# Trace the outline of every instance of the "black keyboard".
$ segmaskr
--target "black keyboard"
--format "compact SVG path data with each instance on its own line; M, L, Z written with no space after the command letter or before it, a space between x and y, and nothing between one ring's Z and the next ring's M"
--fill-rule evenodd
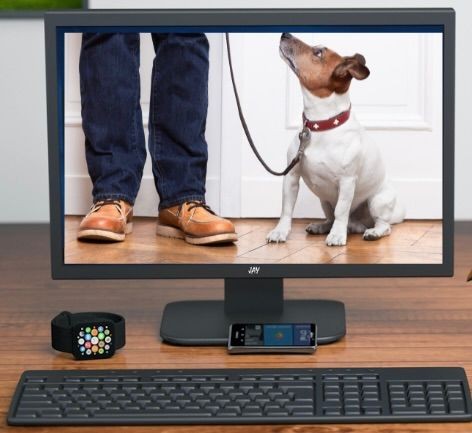
M471 421L471 398L466 376L462 368L433 368L318 369L245 369L201 370L27 371L22 375L13 398L8 416L9 425L75 425L216 424L323 423L437 421Z

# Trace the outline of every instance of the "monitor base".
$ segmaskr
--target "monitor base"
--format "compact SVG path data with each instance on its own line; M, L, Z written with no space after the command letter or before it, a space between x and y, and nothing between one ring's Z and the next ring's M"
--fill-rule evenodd
M316 323L318 328L318 344L325 344L334 342L342 338L346 334L344 304L338 301L326 300L288 300L283 302L283 311L225 312L225 301L186 301L170 303L164 309L160 332L160 336L165 342L176 345L192 346L227 345L229 327L230 323Z

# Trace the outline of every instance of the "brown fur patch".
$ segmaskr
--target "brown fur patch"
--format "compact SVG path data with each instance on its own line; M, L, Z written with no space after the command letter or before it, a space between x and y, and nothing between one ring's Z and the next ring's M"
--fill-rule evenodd
M329 96L334 92L339 93L345 93L349 88L352 78L360 79L366 79L370 72L365 65L365 60L363 56L359 54L348 57L343 57L328 48L320 47L312 47L300 40L294 37L286 38L281 41L281 51L285 57L291 61L295 68L295 71L302 85L308 90L315 95L323 98Z

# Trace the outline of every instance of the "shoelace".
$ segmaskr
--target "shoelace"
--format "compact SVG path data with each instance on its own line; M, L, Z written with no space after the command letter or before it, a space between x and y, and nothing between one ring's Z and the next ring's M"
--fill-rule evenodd
M190 211L196 208L202 208L214 215L216 215L214 211L205 203L201 201L190 201L186 203L189 204L188 211Z
M90 210L89 214L96 212L106 205L115 205L116 208L120 214L123 214L123 212L120 201L116 200L109 199L107 200L102 200L97 202L93 204Z

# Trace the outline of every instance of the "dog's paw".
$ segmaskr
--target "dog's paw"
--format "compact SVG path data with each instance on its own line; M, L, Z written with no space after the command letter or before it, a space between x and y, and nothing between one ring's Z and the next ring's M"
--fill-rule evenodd
M345 232L341 232L331 231L328 235L326 239L326 245L331 246L342 246L346 245L347 241L347 233Z
M320 234L327 234L331 230L332 224L332 223L325 222L323 223L312 223L308 225L305 229L307 233L315 235Z
M365 231L363 235L363 239L367 241L374 241L379 239L390 234L390 229L379 230L379 229L374 227L366 230Z
M269 232L266 238L269 243L272 242L278 243L280 242L284 242L286 241L290 231L290 229L288 229L277 227L270 232Z

